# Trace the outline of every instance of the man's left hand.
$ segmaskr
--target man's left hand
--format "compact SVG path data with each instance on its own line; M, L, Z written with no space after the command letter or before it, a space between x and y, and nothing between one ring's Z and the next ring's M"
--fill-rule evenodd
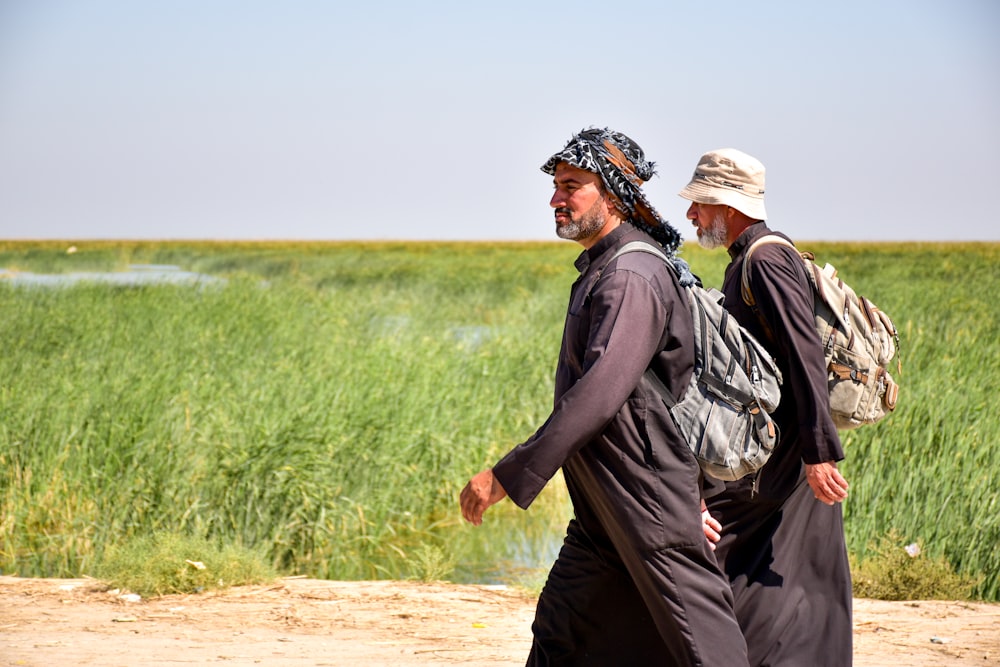
M829 506L847 499L849 483L839 472L836 462L831 461L815 464L805 464L807 481L817 499Z
M710 548L713 552L716 548L716 543L720 541L722 528L720 523L706 510L702 510L702 520L704 533Z

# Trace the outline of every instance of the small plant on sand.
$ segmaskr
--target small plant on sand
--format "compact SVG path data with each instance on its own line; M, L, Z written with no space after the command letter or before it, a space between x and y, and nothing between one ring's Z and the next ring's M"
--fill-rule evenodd
M423 544L416 548L412 555L411 563L414 570L413 578L422 581L446 581L455 569L455 558L441 547L433 544Z
M109 548L95 572L96 576L114 588L124 589L146 597L170 594L186 594L234 586L266 583L275 579L277 575L259 554L242 548L229 545L220 545L204 539L175 534L158 534L131 539L122 545Z
M886 600L963 600L971 598L973 590L979 583L979 579L958 573L944 557L933 558L924 552L921 543L905 544L905 540L894 530L881 537L876 545L871 547L872 554L860 561L852 557L853 594L858 597Z

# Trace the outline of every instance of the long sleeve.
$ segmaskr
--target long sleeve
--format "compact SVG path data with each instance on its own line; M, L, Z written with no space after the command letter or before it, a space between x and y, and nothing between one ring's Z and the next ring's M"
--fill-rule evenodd
M514 449L493 467L494 473L512 500L525 509L560 467L579 450L598 437L616 416L635 389L653 357L660 351L670 310L661 295L646 276L653 270L666 271L659 259L639 252L615 260L615 267L608 267L591 290L585 274L573 289L560 357L554 409L544 424L526 441ZM628 270L626 266L635 266L645 270Z

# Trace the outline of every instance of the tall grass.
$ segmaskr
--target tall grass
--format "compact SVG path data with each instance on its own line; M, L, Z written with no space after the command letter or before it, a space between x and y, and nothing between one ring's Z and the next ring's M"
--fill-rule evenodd
M77 253L66 254L67 243L0 243L0 268L36 272L107 271L138 263L170 264L228 279L224 285L120 287L82 284L57 289L0 285L0 557L0 569L28 575L76 575L92 571L108 549L129 537L180 532L265 550L281 570L333 578L427 577L456 566L456 578L521 577L512 570L483 574L496 562L546 566L568 512L566 497L557 479L526 515L507 502L494 507L478 530L460 524L456 496L467 479L525 437L546 417L551 401L552 375L577 246L566 243L504 244L76 243ZM849 548L863 558L875 541L892 530L965 573L984 575L976 595L1000 600L1000 539L996 399L1000 374L1000 332L989 299L1000 287L1000 246L993 244L803 244L893 316L902 336L901 407L883 423L844 434L851 494L846 506ZM687 247L684 254L708 285L720 285L726 254Z
M548 289L551 276L569 267L564 248L464 246L329 246L321 252L307 246L191 247L98 244L96 262L82 243L78 253L66 257L63 245L40 254L34 247L13 247L0 266L51 271L174 262L229 278L225 287L192 288L166 285L129 288L82 284L57 290L0 285L2 360L0 364L0 508L0 567L26 574L75 574L87 571L118 538L165 530L224 537L249 546L267 545L276 565L286 570L340 578L422 576L430 553L454 561L457 494L470 472L486 465L545 415L562 313L559 290Z

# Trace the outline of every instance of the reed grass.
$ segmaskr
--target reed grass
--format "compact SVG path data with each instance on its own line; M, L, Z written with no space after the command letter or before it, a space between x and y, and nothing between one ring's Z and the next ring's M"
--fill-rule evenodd
M554 366L577 247L567 243L512 244L68 242L0 242L0 268L43 273L122 270L133 264L172 264L225 279L225 284L116 286L81 283L55 289L17 286L0 279L0 415L0 569L25 575L76 576L93 571L122 541L154 534L182 534L261 549L280 571L332 578L443 578L536 582L556 550L569 509L565 491L556 478L527 514L505 502L491 509L480 529L461 524L456 499L467 478L528 436L549 413ZM975 596L1000 600L1000 527L996 409L1000 375L1000 337L989 299L1000 285L1000 246L993 244L803 244L893 316L902 336L902 405L885 423L844 434L851 494L846 507L849 548L861 560L874 555L868 545L892 531L979 581ZM708 285L720 285L726 254L688 246L683 253Z

